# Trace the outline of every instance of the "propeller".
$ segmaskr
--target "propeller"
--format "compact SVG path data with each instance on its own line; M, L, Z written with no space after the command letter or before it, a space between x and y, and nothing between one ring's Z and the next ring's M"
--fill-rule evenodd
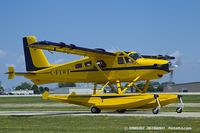
M170 77L169 82L173 82L173 80L174 74L172 70L170 73Z
M181 54L179 51L175 51L175 52L170 55L171 56L175 58L173 59L175 60L171 61L169 69L170 71L170 77L169 82L173 82L174 76L174 70L182 65Z

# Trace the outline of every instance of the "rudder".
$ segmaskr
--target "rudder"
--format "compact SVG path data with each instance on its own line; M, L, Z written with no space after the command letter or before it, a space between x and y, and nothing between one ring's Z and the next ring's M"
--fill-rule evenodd
M26 36L28 37L23 37L24 54L25 56L26 70L29 71L35 71L40 70L45 68L50 67L50 65L46 57L41 49L39 49L29 48L28 45L30 45L36 42L37 42L37 40L35 36Z

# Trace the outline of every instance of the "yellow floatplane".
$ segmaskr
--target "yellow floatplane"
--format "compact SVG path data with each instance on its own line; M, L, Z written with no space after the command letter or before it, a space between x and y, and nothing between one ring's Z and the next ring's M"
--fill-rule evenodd
M93 49L81 47L72 44L68 44L61 42L59 43L47 41L37 41L35 36L28 36L23 38L24 50L26 66L26 72L15 72L14 67L8 67L9 80L15 77L13 76L23 76L31 80L35 85L62 82L75 82L94 83L93 94L87 95L82 95L73 93L68 95L65 94L61 95L49 94L46 91L43 95L43 99L52 99L67 103L81 105L91 107L91 113L100 113L102 109L109 109L116 110L119 112L124 112L128 109L136 109L153 108L152 112L156 115L159 111L161 106L176 102L179 98L181 105L175 110L179 113L182 113L183 104L181 96L174 94L154 94L146 93L149 86L150 80L158 79L164 77L162 76L173 71L178 66L171 63L170 60L176 59L174 57L166 55L165 56L161 55L154 56L150 55L142 55L136 52L130 51L109 52L100 48ZM74 54L84 56L84 58L62 64L53 64L49 63L42 50L46 50L54 52L61 52L69 54ZM146 81L144 88L139 88L134 84L139 81ZM138 93L125 93L130 87L134 87ZM104 90L108 86L116 93L104 93ZM98 89L97 85L101 84L103 86ZM127 83L124 85L121 83Z

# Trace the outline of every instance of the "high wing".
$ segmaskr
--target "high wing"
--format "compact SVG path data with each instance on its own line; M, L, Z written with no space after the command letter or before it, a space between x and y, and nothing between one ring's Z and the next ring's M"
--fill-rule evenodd
M46 50L51 51L61 52L66 53L78 55L92 57L114 57L117 55L114 53L105 51L104 49L100 49L100 48L93 49L81 47L79 47L73 44L66 44L62 42L58 43L47 41L41 41L34 43L28 46L28 47L33 48Z

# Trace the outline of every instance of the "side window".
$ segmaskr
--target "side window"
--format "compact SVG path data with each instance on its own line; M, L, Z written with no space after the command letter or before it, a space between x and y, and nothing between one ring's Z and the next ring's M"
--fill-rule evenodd
M80 64L76 64L75 67L76 69L81 68L82 68L82 63L78 63Z
M89 61L84 63L85 65L85 67L89 67L93 64L91 63L93 62Z
M106 67L106 63L102 60L97 60L96 64L101 68L105 68Z
M123 57L118 57L118 64L124 64L125 63Z

